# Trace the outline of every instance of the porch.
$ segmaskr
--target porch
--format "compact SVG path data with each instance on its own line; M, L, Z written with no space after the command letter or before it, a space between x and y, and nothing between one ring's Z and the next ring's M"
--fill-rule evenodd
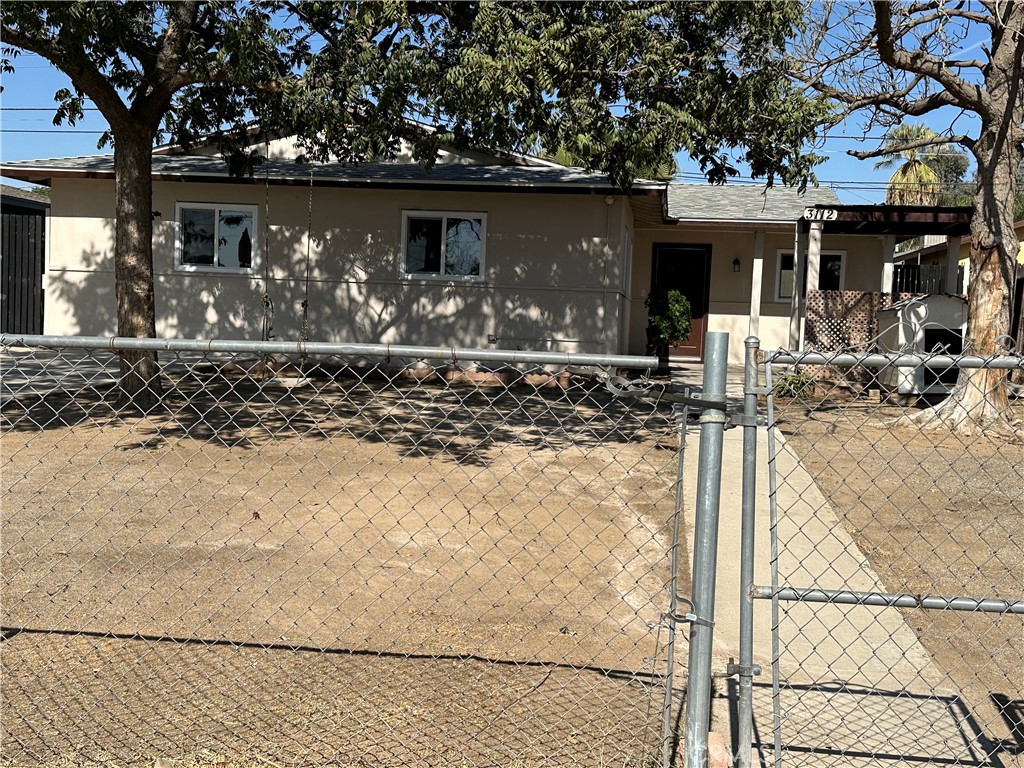
M959 294L964 288L964 280L959 269L961 238L970 233L971 207L875 206L816 206L807 207L796 225L795 252L803 256L793 260L793 290L790 306L789 349L828 351L842 350L867 351L878 335L877 313L896 301L925 293ZM881 239L881 269L877 279L878 289L873 291L830 290L822 281L822 237L826 235L868 236ZM929 265L895 263L897 242L916 237L945 241L944 257ZM751 334L755 335L757 306L752 292Z

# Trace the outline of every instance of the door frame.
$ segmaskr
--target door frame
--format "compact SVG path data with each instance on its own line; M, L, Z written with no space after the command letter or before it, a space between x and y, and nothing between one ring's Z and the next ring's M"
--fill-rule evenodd
M652 243L651 278L651 293L655 291L657 287L658 264L659 248L678 248L704 251L705 267L705 278L703 288L702 314L697 314L696 307L691 306L694 315L704 319L699 340L697 356L685 356L686 359L704 361L705 338L708 331L707 326L707 319L710 314L710 294L713 246L708 243L670 242L661 241ZM670 348L669 357L680 357L677 355L672 355Z

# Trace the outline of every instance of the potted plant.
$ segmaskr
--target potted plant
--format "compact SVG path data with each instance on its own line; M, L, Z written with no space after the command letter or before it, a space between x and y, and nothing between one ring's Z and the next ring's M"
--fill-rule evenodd
M663 359L667 359L669 348L689 338L691 330L691 307L686 297L678 290L651 292L644 302L649 314L648 337L648 353L657 355Z

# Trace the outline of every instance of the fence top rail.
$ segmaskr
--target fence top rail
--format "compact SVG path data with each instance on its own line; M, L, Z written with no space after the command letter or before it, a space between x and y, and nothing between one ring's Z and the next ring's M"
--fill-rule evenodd
M931 368L988 368L1013 370L1024 369L1024 356L1017 354L1004 354L987 357L967 355L933 355L890 353L839 353L795 352L783 350L765 353L765 364L804 365L831 365L841 367L861 366L871 368L895 367L902 368L926 367Z
M359 356L457 362L490 362L514 364L580 366L639 369L653 369L659 366L658 357L546 352L535 351L384 344L285 341L170 339L114 337L0 334L0 347L18 347L51 349L122 350L212 353L247 353L266 354Z

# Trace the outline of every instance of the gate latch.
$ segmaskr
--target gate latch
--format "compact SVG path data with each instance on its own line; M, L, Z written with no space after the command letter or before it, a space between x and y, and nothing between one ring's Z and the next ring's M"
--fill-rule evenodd
M762 667L756 664L752 664L748 666L735 663L735 658L730 658L724 673L719 673L714 676L723 677L760 676L762 673Z

